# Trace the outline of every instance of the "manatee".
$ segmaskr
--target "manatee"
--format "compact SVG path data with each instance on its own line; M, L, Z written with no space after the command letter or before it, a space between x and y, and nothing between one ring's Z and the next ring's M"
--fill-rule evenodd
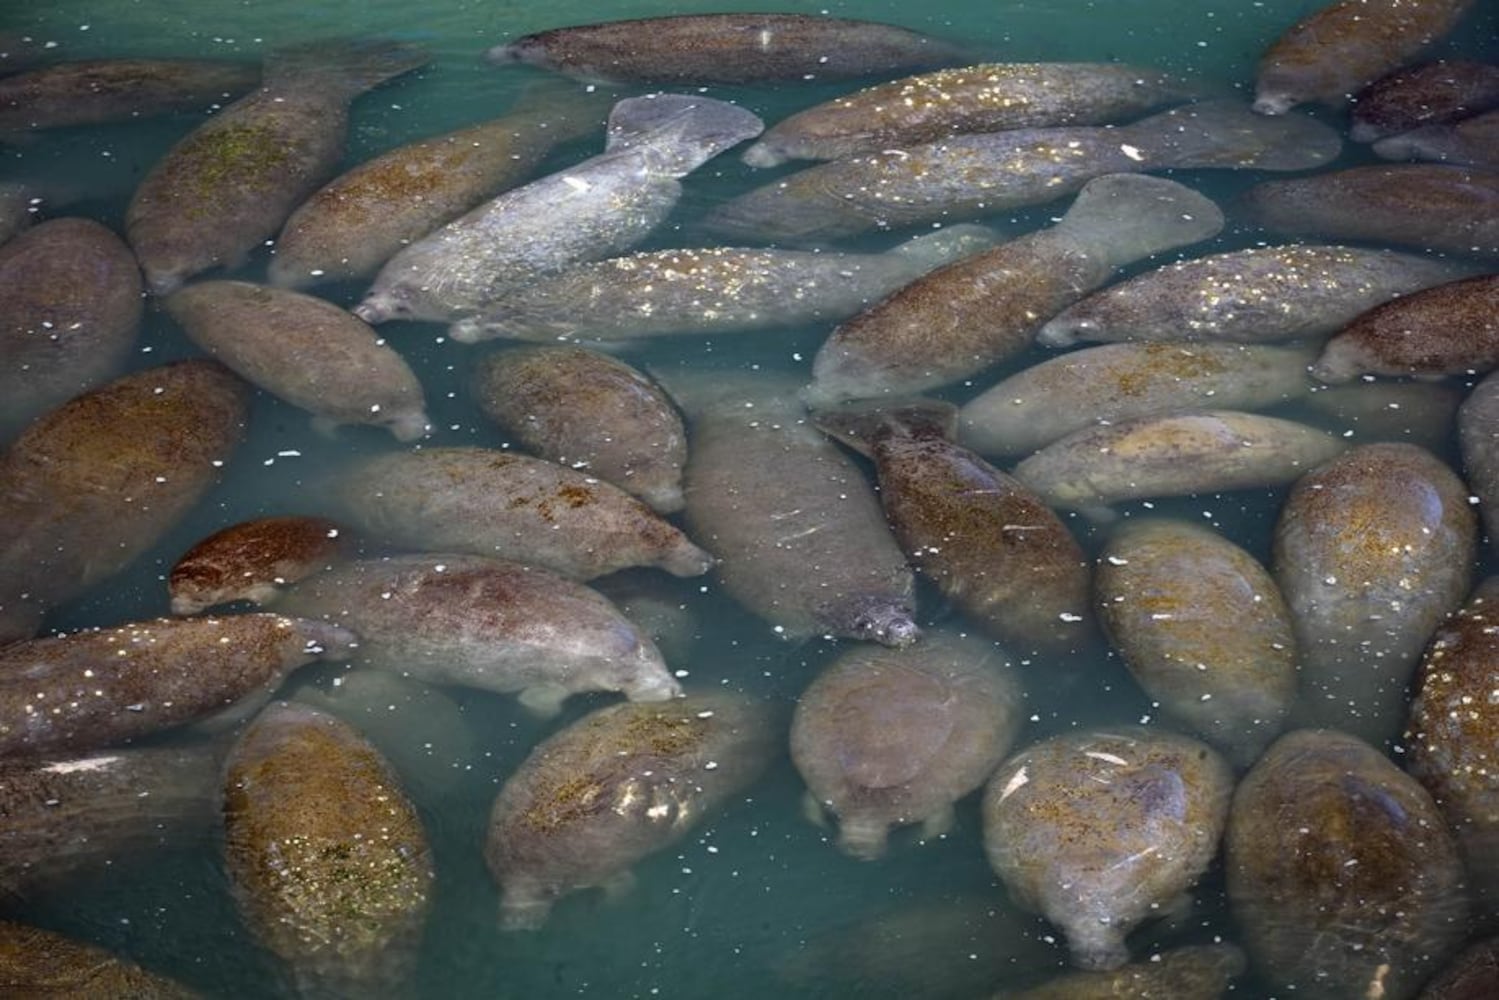
M121 238L101 223L82 218L59 218L40 223L0 246L0 438L50 409L120 373L136 341L143 313L141 276L133 254Z
M866 645L850 649L822 671L800 695L791 726L789 752L807 787L807 803L813 817L825 809L838 818L837 848L856 858L873 861L885 853L889 829L920 822L924 841L945 834L954 822L953 803L981 787L1010 749L1020 728L1021 683L1015 667L995 644L954 632L929 630L917 644L898 650Z
M197 359L141 370L77 397L35 421L0 456L0 643L34 635L46 610L69 601L115 573L158 542L217 480L218 470L238 445L248 411L248 387L219 363Z
M1311 470L1296 482L1280 511L1274 530L1271 568L1292 613L1300 655L1302 698L1296 712L1314 724L1349 731L1377 745L1398 735L1406 710L1405 689L1424 647L1443 618L1458 607L1472 586L1476 560L1477 520L1466 486L1443 461L1420 447L1402 442L1361 445Z
M939 266L992 246L996 241L994 231L975 225L957 225L919 236L881 254L863 254L721 247L650 251L572 267L511 291L485 307L479 315L455 323L449 330L454 340L473 342L494 337L548 341L586 340L606 342L680 334L713 335L818 324L843 320Z
M318 189L292 213L281 230L268 271L268 279L277 286L299 287L338 280L368 278L406 245L421 238L494 195L525 181L554 148L602 125L602 95L571 93L523 94L507 115L393 149L362 163Z
M1233 102L1211 102L1170 110L1128 125L1023 129L955 136L935 142L848 158L802 170L728 201L708 214L704 225L719 236L782 243L821 243L878 229L893 229L925 223L960 221L1028 205L1048 203L1078 191L1087 181L1105 174L1184 168L1307 170L1336 158L1342 140L1327 126L1307 118L1269 120Z
M167 579L173 615L193 615L215 605L242 600L261 605L274 601L286 587L339 561L349 549L346 534L335 522L321 517L302 515L283 515L243 521L217 531L195 544L174 563Z
M1491 256L1499 255L1499 172L1436 164L1367 165L1298 178L1260 182L1246 191L1240 200L1249 220L1273 232L1322 240L1355 240L1413 246L1435 251Z
M1499 993L1499 937L1487 937L1472 944L1455 957L1434 977L1428 982L1419 995L1419 1000L1484 1000Z
M396 319L447 321L474 314L505 292L569 265L613 256L643 239L670 215L683 191L679 180L722 151L760 133L764 125L757 116L732 104L700 96L659 94L627 99L615 105L609 117L605 151L570 168L502 193L403 249L383 266L355 313L371 324Z
M124 226L153 293L168 294L188 278L216 266L236 267L267 239L274 236L291 212L332 176L344 153L350 102L364 91L427 62L427 57L414 48L389 42L312 43L268 55L261 88L223 109L176 144L143 178L127 208Z
M693 646L702 636L693 598L700 589L695 585L688 591L687 586L669 577L643 569L622 570L590 582L589 586L617 607L624 616L655 643L668 663L690 663Z
M861 470L812 425L796 398L796 380L771 372L652 371L688 414L689 458L685 471L686 517L690 529L718 559L717 576L731 596L772 626L778 635L795 641L826 634L899 646L914 641L919 631L914 620L915 585L912 573Z
M1109 279L1117 269L1146 256L1213 236L1225 220L1214 202L1171 180L1125 174L1098 176L1085 185L1064 217L1054 225L952 263L916 280L837 327L813 358L813 381L804 397L813 406L889 393L916 393L967 377L1026 350L1043 321Z
M539 714L555 714L566 696L584 691L621 691L634 700L664 700L680 694L680 685L668 672L655 645L599 593L539 568L474 555L404 555L351 562L297 584L282 601L286 610L339 623L357 631L361 640L355 663L438 684L454 684L501 693L520 693L522 703Z
M1113 729L1068 733L1035 744L1008 759L989 780L982 803L985 848L989 862L1017 904L1040 913L1065 932L1074 966L1089 970L1113 970L1130 961L1124 938L1140 923L1183 894L1199 879L1215 856L1227 815L1234 781L1229 766L1206 744L1165 730L1128 726Z
M340 474L336 487L351 522L365 534L405 548L474 553L536 565L582 581L631 566L654 566L678 576L698 576L710 570L714 558L640 501L606 482L556 463L496 449L473 447L444 447L378 455L358 462Z
M1410 294L1362 313L1325 345L1310 374L1328 383L1346 382L1363 375L1426 377L1484 373L1499 365L1499 273L1451 282Z
M1297 694L1297 647L1289 609L1269 572L1249 552L1210 528L1190 522L1157 518L1120 523L1101 552L1094 580L1099 617L1113 645L1137 681L1165 715L1214 746L1234 763L1247 767L1278 734Z
M778 735L768 707L748 697L725 692L690 696L662 704L623 703L592 711L537 745L504 784L491 809L483 857L501 889L500 924L503 930L539 930L559 897L590 887L618 884L635 862L674 843L754 782L772 758Z
M78 753L112 745L210 717L258 695L268 696L291 671L314 660L346 658L357 637L340 626L280 615L258 613L219 618L160 619L16 642L0 648L0 755Z
M120 748L77 756L47 755L0 758L0 813L6 820L0 831L0 894L9 901L30 896L34 892L53 893L73 890L75 880L146 861L159 852L206 846L217 830L216 796L222 773L222 754L215 744L200 742L170 746Z
M1398 296L1462 277L1473 269L1451 261L1391 251L1331 245L1287 244L1250 248L1181 261L1139 274L1088 296L1045 322L1036 339L1046 347L1068 347L1083 341L1202 341L1254 343L1326 337L1364 311Z
M1435 452L1443 452L1450 447L1459 408L1467 391L1455 385L1427 382L1401 382L1386 380L1361 380L1353 383L1318 386L1291 409L1297 413L1305 413L1309 421L1355 442L1400 441L1418 445Z
M1492 764L1495 746L1499 746L1499 706L1492 697L1496 656L1499 652L1494 610L1499 607L1499 576L1485 578L1457 611L1437 628L1419 664L1404 739L1408 772L1425 787L1450 826L1463 853L1474 897L1489 913L1499 909L1499 786Z
M1298 422L1240 411L1203 410L1139 417L1077 431L1036 452L1015 466L1014 476L1054 506L1090 512L1123 500L1283 486L1342 452L1347 445L1326 432Z
M1350 110L1349 138L1357 142L1371 142L1431 125L1449 124L1499 105L1499 66L1467 60L1453 59L1415 65L1384 76L1359 92Z
M1017 991L999 991L992 1000L1117 1000L1121 998L1170 998L1174 1000L1218 1000L1229 993L1231 981L1244 973L1248 963L1243 950L1231 943L1180 947L1152 954L1147 958L1110 971L1076 972L1064 974L1033 988Z
M178 112L207 112L242 95L258 84L262 73L256 64L217 60L115 58L61 62L0 78L0 132L133 121L147 117Z
M956 408L947 403L917 401L883 407L866 404L819 412L813 420L820 429L874 459L881 501L888 520L910 563L973 621L1017 651L1076 649L1092 637L1089 565L1080 545L1060 518L1028 487L951 441Z
M1458 413L1457 426L1465 480L1479 500L1479 509L1491 552L1499 553L1499 375L1491 374L1483 379L1469 392Z
M35 219L37 207L41 199L32 186L25 183L13 181L0 182L0 245L7 243L30 226Z
M1138 116L1158 106L1191 98L1197 88L1152 68L1114 63L987 63L946 69L875 85L795 113L774 125L742 155L745 163L757 167L772 167L793 159L831 160L938 141L957 134L1031 128L1106 124Z
M1499 111L1490 111L1451 124L1427 126L1374 142L1373 150L1380 157L1393 160L1414 159L1480 167L1492 170L1499 169Z
M487 50L487 60L500 65L516 63L548 68L592 83L733 84L779 81L838 80L961 62L966 52L956 45L897 26L867 21L784 13L714 13L620 20L558 28L525 36Z
M317 426L328 430L342 424L367 424L386 428L398 440L409 443L429 433L422 386L404 358L362 321L323 299L297 292L237 281L198 281L165 297L164 309L195 344L255 385L313 414Z
M398 994L413 968L432 897L434 872L427 836L392 767L357 730L333 716L302 705L280 702L268 706L242 735L230 754L223 787L224 863L230 886L244 922L263 945L288 965L300 996Z
M1255 970L1273 988L1312 998L1381 997L1397 1000L1414 996L1423 981L1455 951L1467 935L1467 900L1462 863L1447 824L1424 789L1377 750L1353 736L1330 730L1297 730L1277 739L1240 783L1234 795L1225 841L1229 901Z
M1449 33L1472 5L1474 0L1424 0L1418 3L1389 0L1336 0L1321 7L1286 30L1263 54L1256 73L1254 110L1267 115L1280 115L1299 104L1310 102L1339 106L1365 85L1407 62Z
M1305 369L1314 356L1312 348L1237 344L1119 343L1068 352L1017 372L966 402L957 416L961 443L979 453L994 456L1026 455L1087 426L1211 405L1252 411L1304 397L1311 388Z
M145 969L105 949L55 932L10 921L0 921L0 980L12 996L39 999L52 997L73 1000L114 1000L123 996L135 1000L192 1000L200 995L179 983Z
M473 391L484 414L528 450L548 460L595 475L644 501L660 514L674 512L683 506L681 479L686 457L686 433L680 416L662 390L640 372L624 362L592 350L568 346L538 346L504 351L488 356L474 366Z

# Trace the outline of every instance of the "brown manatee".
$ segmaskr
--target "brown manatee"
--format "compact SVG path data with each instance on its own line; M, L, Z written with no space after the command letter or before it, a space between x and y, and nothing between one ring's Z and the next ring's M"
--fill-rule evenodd
M1398 736L1406 711L1406 687L1423 649L1443 617L1457 609L1471 588L1476 566L1477 520L1467 488L1445 462L1418 446L1404 443L1377 443L1359 446L1309 471L1292 487L1275 524L1271 567L1292 614L1300 655L1300 683L1304 695L1296 714L1316 725L1349 731L1377 745Z
M1471 389L1458 412L1457 427L1466 481L1479 500L1479 509L1491 552L1499 552L1499 375L1490 374Z
M1248 766L1278 734L1296 696L1297 649L1289 611L1270 573L1249 553L1211 528L1185 521L1150 519L1121 522L1101 553L1094 579L1100 619L1113 644L1140 685L1166 715L1202 737L1239 765Z
M473 553L537 565L582 581L631 566L654 566L679 576L699 576L713 566L713 558L674 526L618 487L560 464L496 449L473 447L442 447L379 455L359 462L338 476L337 490L353 524L371 537L408 548Z
M239 442L248 411L248 388L219 363L198 359L137 371L75 398L33 422L0 457L0 642L34 635L46 610L76 597L125 566L157 542L208 490Z
M1358 93L1350 112L1349 138L1357 142L1370 142L1428 126L1449 124L1499 105L1499 66L1469 60L1451 59L1415 65L1384 76Z
M609 602L595 591L539 568L469 555L420 555L354 561L304 581L290 590L280 606L349 626L360 634L356 663L399 673L432 683L455 684L502 693L520 693L523 704L540 714L555 714L566 696L583 691L621 691L635 700L663 700L681 693L677 681L669 674L655 645Z
M1068 973L1029 989L1015 991L1003 990L993 995L990 1000L1145 1000L1152 998L1175 1000L1218 1000L1229 993L1231 981L1244 973L1248 963L1243 951L1232 943L1180 947L1155 953L1145 959L1108 971L1089 971Z
M821 820L824 808L838 819L838 849L858 859L873 860L883 856L891 828L920 823L922 840L937 838L952 828L955 802L982 786L1010 749L1020 727L1021 685L1018 672L1001 649L989 642L952 631L927 631L919 643L897 650L865 645L850 649L821 672L801 694L791 723L791 758L806 784L809 816Z
M116 58L61 62L0 78L0 132L135 121L140 118L176 112L207 112L247 92L259 82L262 70L254 63L208 60Z
M940 140L957 134L1026 128L1105 124L1138 116L1160 105L1187 100L1195 88L1152 68L1114 63L987 63L945 69L871 86L794 114L775 124L742 155L748 165L768 168L792 159L831 160Z
M527 449L545 459L593 474L637 497L662 514L680 510L683 504L681 479L686 457L686 433L680 416L662 390L629 364L596 351L574 346L537 346L493 353L474 365L473 391L483 412Z
M258 696L266 697L296 668L319 659L346 659L357 637L341 626L273 614L256 613L218 618L161 619L17 642L0 648L0 756L86 751L128 741L166 729L238 709Z
M1430 378L1487 372L1499 365L1499 273L1447 283L1419 291L1384 304L1358 316L1328 342L1310 372L1314 377L1329 383L1346 382L1362 375L1405 376Z
M1336 0L1321 7L1286 30L1262 56L1256 75L1255 111L1279 116L1298 104L1314 101L1339 107L1360 88L1405 63L1450 32L1470 7L1474 0L1423 0L1413 3L1402 0Z
M674 843L758 778L774 754L779 735L770 708L746 696L721 692L689 696L660 704L623 703L592 711L537 745L504 784L491 809L484 857L501 890L500 925L505 931L541 928L557 898L581 889L619 884L637 861Z
M200 995L179 983L149 971L105 949L55 932L10 921L0 921L0 983L7 995L34 1000L116 1000L125 996L135 1000L192 1000Z
M522 37L487 50L486 57L493 64L519 63L547 68L588 81L657 84L742 83L813 79L836 80L953 63L965 55L957 46L898 26L868 21L787 13L711 13L619 20L557 28Z
M1056 736L1031 746L1007 760L988 782L983 801L984 843L989 862L1019 905L1041 913L1065 932L1074 966L1091 970L1114 970L1130 960L1124 938L1141 922L1180 898L1201 876L1216 855L1234 783L1229 765L1204 743L1160 729L1128 726Z
M169 150L141 181L126 211L125 230L154 294L167 294L191 276L217 266L237 267L252 251L276 233L290 213L332 175L344 151L351 101L366 90L426 63L427 57L414 48L389 42L312 43L271 53L266 59L262 86L206 121Z
M884 394L916 393L961 379L1025 351L1043 322L1111 278L1117 269L1144 257L1210 237L1222 229L1223 215L1212 201L1174 181L1130 174L1111 174L1088 181L1058 224L951 263L911 282L837 327L813 360L813 380L804 397L814 406Z
M399 993L412 969L431 902L434 874L426 832L390 764L351 725L307 706L278 702L265 708L231 750L223 786L224 861L233 894L246 924L267 949L286 962L300 994L306 996L352 996Z
M270 603L282 593L282 589L339 561L350 550L344 531L333 521L319 517L303 515L283 515L240 522L215 532L197 543L173 564L167 579L173 615L192 615L219 604L243 600L259 605Z
M915 583L912 572L861 469L812 425L796 396L798 383L793 377L769 372L652 369L689 417L689 459L685 471L686 517L692 532L717 556L717 575L731 595L785 638L799 640L823 633L899 646L914 641L919 631L914 620Z
M925 400L884 406L863 403L817 413L813 421L828 434L875 459L881 505L912 567L928 578L972 620L1022 654L1038 649L1057 651L1081 647L1093 636L1088 560L1066 524L1031 489L952 441L956 412L952 404Z
M0 439L40 414L120 373L137 338L143 312L141 274L129 247L106 226L85 218L60 218L41 223L0 246Z
M1446 125L1431 125L1375 142L1373 152L1386 159L1413 159L1479 167L1492 170L1499 169L1499 111L1490 111Z
M1297 730L1279 738L1242 780L1234 795L1225 842L1228 897L1255 970L1274 988L1313 998L1379 997L1400 1000L1414 996L1424 980L1458 948L1468 933L1465 875L1451 832L1426 791L1373 747L1348 734L1329 730Z

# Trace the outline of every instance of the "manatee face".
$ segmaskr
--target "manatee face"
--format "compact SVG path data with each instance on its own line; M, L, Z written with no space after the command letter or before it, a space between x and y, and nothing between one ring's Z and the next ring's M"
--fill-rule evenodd
M372 292L351 311L364 322L374 325L392 320L411 319L416 318L413 292L402 286L388 286Z

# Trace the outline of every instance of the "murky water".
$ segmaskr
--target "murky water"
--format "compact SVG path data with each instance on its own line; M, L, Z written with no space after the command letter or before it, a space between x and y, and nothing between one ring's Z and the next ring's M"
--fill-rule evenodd
M962 803L955 831L923 847L901 833L889 858L873 864L849 860L800 815L800 780L784 757L752 793L676 847L641 864L635 889L616 900L588 893L566 899L540 934L501 935L494 924L497 895L480 857L485 817L500 784L543 734L607 699L576 699L556 723L535 722L512 699L456 691L478 750L470 759L434 759L453 782L415 782L411 788L435 843L439 886L417 980L423 997L980 996L1042 965L1064 967L1054 930L1016 913L984 860L976 802ZM383 33L424 44L435 54L431 66L361 98L355 105L348 165L400 144L500 114L544 73L482 64L484 48L525 32L613 17L735 8L721 3L672 7L658 0L532 3L456 0L418 5L392 0L11 0L0 9L0 28L28 35L66 57L185 55L251 58L277 45L322 36ZM1259 51L1317 0L1136 2L941 0L916 5L869 0L847 4L771 3L751 6L881 20L971 42L985 58L1014 61L1122 60L1195 76L1225 91L1247 96ZM216 845L208 840L114 872L60 896L14 902L8 914L96 941L211 994L248 997L279 995L272 962L250 941L227 894ZM320 487L325 469L351 455L391 448L384 431L346 428L332 441L313 434L301 412L259 393L247 441L216 490L167 540L125 574L48 619L53 630L112 623L166 613L165 572L185 547L211 530L252 516L324 510ZM195 122L186 116L50 134L0 151L0 177L45 178L61 214L88 215L121 230L125 202L149 166ZM696 638L681 668L687 687L737 686L789 704L839 647L825 640L788 645L707 581L666 581L696 620ZM1022 742L1088 723L1149 720L1155 711L1114 658L1102 654L1024 662L1029 714ZM384 329L424 380L438 444L504 444L471 399L464 374L496 345L470 347L446 342L438 324L397 324ZM627 354L634 364L694 361L806 371L826 327L717 338L681 338ZM1153 508L1203 520L1265 559L1279 495L1237 494L1155 503ZM691 223L710 206L764 180L729 155L693 175L673 221L648 246L695 244ZM1148 927L1133 940L1140 955L1153 944L1233 939L1217 869L1198 887L1194 912L1168 928ZM712 94L746 104L769 122L849 88L811 83L804 86L715 88ZM134 362L142 368L195 353L169 320L152 310ZM1225 204L1258 176L1202 171L1176 177ZM1450 48L1481 55L1499 20L1491 4ZM1017 234L1053 220L1066 202L995 220ZM852 924L903 912L922 913L911 928L882 937ZM1038 353L942 394L959 402L1042 355ZM1194 255L1251 245L1256 236L1231 224L1222 236L1189 250ZM549 170L596 152L597 136L558 150ZM951 616L934 589L921 590L924 622ZM358 301L362 285L319 290L342 305ZM949 909L976 904L991 912L981 920L944 918ZM265 274L263 253L240 275L255 281ZM1077 534L1095 552L1096 532L1079 520ZM889 942L914 938L925 943L904 953ZM1340 166L1361 162L1365 150L1350 148ZM1269 995L1248 981L1235 995Z

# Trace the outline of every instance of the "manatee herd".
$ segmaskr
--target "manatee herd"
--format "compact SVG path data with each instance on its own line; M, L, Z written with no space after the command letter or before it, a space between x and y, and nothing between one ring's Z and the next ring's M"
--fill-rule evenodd
M1480 15L1471 0L1337 0L1266 40L1248 101L1207 80L1120 61L1000 61L992 46L824 14L690 14L554 27L491 46L478 73L530 80L507 111L444 130L383 110L422 136L403 145L374 123L366 94L444 70L418 43L352 38L268 48L261 60L56 59L0 34L0 138L24 165L53 137L149 120L173 129L116 217L74 213L40 175L0 181L0 982L4 996L199 996L224 989L212 957L168 964L55 914L161 856L209 857L219 914L273 996L446 996L430 972L458 936L585 990L608 919L636 921L660 942L736 940L769 904L783 955L750 949L758 988L808 996L1432 998L1499 995L1499 644L1494 639L1499 486L1499 70L1452 45ZM247 514L233 484L293 476L256 457L289 418L309 418L318 446L287 492ZM816 885L740 914L707 891L791 885L740 876L803 851L826 862ZM812 915L838 877L889 889L891 908L847 913L831 932ZM908 888L902 865L952 857L962 889ZM726 884L692 870L728 840L747 845ZM481 894L484 918L458 917L463 894Z

